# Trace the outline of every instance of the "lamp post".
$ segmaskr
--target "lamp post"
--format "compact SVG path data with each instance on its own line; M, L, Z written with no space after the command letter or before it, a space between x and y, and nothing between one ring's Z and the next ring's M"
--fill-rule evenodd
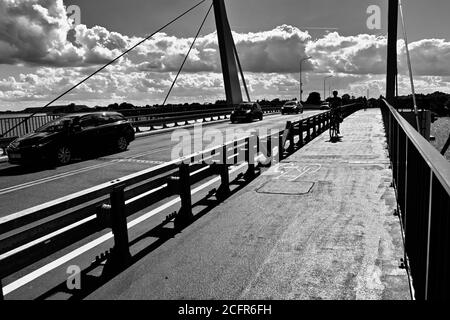
M307 60L313 58L310 56L308 57L302 58L300 61L300 104L302 101L302 90L303 92L302 87L302 63Z
M324 87L323 94L324 92L323 97L324 101L325 101L326 89L326 79L333 77L331 74L330 76L324 77L324 84L323 89Z

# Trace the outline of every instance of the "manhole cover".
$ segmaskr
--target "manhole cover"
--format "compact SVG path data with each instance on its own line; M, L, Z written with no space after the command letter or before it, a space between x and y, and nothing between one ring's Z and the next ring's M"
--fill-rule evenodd
M297 181L275 180L268 181L262 186L256 190L259 193L277 194L296 195L308 194L314 185L314 182L302 181Z

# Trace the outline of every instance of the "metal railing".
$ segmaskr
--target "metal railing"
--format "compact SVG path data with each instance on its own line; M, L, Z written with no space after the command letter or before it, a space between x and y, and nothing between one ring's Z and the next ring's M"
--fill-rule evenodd
M450 163L391 106L385 101L385 105L381 107L386 131L388 146L393 172L393 177L404 235L406 264L409 268L416 299L448 299L450 295L450 277L449 273L450 243Z
M142 127L149 127L148 131L155 130L156 125L163 128L167 128L167 125L172 124L175 126L183 125L187 125L189 121L198 120L202 120L202 122L214 121L215 120L227 119L233 110L233 108L223 108L217 109L194 111L187 111L171 113L165 113L140 116L127 116L127 118L132 124L136 128L136 132L140 132ZM271 107L262 107L263 113L275 113L280 111L281 106L275 106Z
M155 127L167 128L167 126L171 124L176 127L180 125L187 125L191 121L201 120L204 122L227 119L233 110L232 106L224 108L217 108L189 111L162 113L157 113L144 115L138 114L134 115L130 115L134 109L124 113L137 132L141 132L143 127L149 128L146 131L151 131L156 129ZM0 118L0 135L5 132L8 132L5 136L0 138L0 148L5 150L9 143L18 137L34 131L48 122L62 115L42 115L44 116L22 117ZM262 109L265 114L279 112L281 106L264 106ZM9 132L8 131L25 119L28 119Z
M0 118L0 135L8 131L12 128L16 126L13 130L7 133L3 138L9 138L21 136L33 131L42 126L48 122L60 116L58 115L38 115L40 116L26 117L12 117ZM17 125L25 119L28 119L18 126Z
M220 186L213 192L218 199L225 199L229 194L229 166L247 163L249 167L243 177L248 180L255 176L259 165L266 167L284 158L328 129L330 122L330 111L294 122L288 122L285 129L276 131L261 137L254 134L175 160L63 197L5 217L0 217L0 298L3 297L1 280L89 236L106 228L112 229L114 246L107 258L107 264L121 268L129 262L130 257L127 224L127 217L137 213L146 208L174 196L180 196L181 207L178 213L167 216L168 220L174 219L176 227L182 227L192 219L191 186L212 176L220 176ZM358 109L358 105L343 106L343 115L347 116Z

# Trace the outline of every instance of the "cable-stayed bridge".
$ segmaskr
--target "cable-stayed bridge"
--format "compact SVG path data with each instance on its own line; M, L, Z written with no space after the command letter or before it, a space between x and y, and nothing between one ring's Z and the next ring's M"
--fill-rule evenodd
M408 122L394 106L397 70L397 29L399 1L389 0L389 18L386 89L386 97L371 109L359 101L342 107L341 139L333 142L327 133L333 120L331 111L307 110L300 115L281 115L279 106L264 107L264 121L230 125L229 117L233 105L243 102L242 87L247 101L251 100L223 0L212 0L183 62L167 93L165 104L207 17L214 11L227 105L221 109L196 110L173 114L128 114L139 136L127 152L72 163L52 170L35 170L2 163L0 169L0 276L4 299L102 299L106 298L129 299L253 299L439 299L448 297L448 236L450 197L450 165L421 134L422 120L414 102L413 121ZM25 125L41 124L36 116L19 120L1 133L4 140L21 134ZM189 138L189 152L174 158L173 151L180 145L171 139L178 128ZM161 28L44 106L42 110L159 32ZM202 4L205 0L170 21L167 26ZM206 133L196 131L200 121ZM232 128L233 136L225 135Z

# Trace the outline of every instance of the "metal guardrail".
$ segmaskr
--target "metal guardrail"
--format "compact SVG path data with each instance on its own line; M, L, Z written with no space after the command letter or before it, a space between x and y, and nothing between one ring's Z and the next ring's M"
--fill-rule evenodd
M131 123L137 132L141 132L141 127L148 127L148 131L155 130L155 127L159 126L166 129L168 124L172 124L176 127L181 123L185 125L189 124L188 121L198 120L202 120L202 122L213 121L217 118L216 120L227 119L233 109L234 108L229 107L225 108L217 108L191 111L187 111L141 115L135 115L126 117ZM47 115L45 116L35 116L28 118L25 122L14 129L5 136L0 138L0 146L4 154L6 148L12 141L18 137L26 134L35 130L52 120L62 115ZM9 118L0 118L0 134L9 130L22 121L25 117L13 117ZM275 106L271 107L262 107L264 113L274 113L280 111L280 106Z
M178 127L180 122L183 125L189 125L188 121L197 120L202 120L202 122L214 121L216 116L218 119L216 120L227 119L229 115L230 115L234 108L222 108L220 109L214 109L198 111L189 111L173 113L160 114L156 114L144 116L128 116L127 119L131 121L133 126L136 128L136 132L141 132L140 127L149 127L149 131L154 130L156 126L162 126L162 128L167 128L168 123ZM276 106L272 107L262 107L263 113L272 113L279 112L281 106Z
M25 119L27 119L25 122L15 128L10 132L6 134L6 136L1 138L9 138L21 136L33 131L38 128L42 126L48 122L60 116L58 115L39 115L41 116L25 117L16 117L0 118L0 134L6 132L18 124Z
M174 219L176 227L184 226L192 217L191 190L192 185L214 175L219 175L221 179L220 187L215 192L216 198L223 199L230 193L229 184L229 166L244 163L249 165L243 178L249 179L254 178L258 165L270 166L273 162L275 154L271 153L280 145L278 156L280 160L327 130L330 122L330 111L293 122L288 122L286 128L262 137L252 135L229 142L225 144L150 168L104 184L39 205L5 217L0 217L0 288L2 279L106 228L111 228L114 239L114 247L108 257L107 264L119 269L129 262L130 256L126 218L150 206L173 196L179 196L181 200L181 208L177 214L168 216L169 220ZM358 105L343 106L343 114L347 116L358 109ZM3 296L2 289L0 291L0 300Z
M406 264L409 268L416 300L446 299L450 298L450 278L449 274L450 242L449 234L450 228L450 163L391 106L385 101L385 105L381 108L387 137L389 152L393 170L393 175L397 198L404 235Z

